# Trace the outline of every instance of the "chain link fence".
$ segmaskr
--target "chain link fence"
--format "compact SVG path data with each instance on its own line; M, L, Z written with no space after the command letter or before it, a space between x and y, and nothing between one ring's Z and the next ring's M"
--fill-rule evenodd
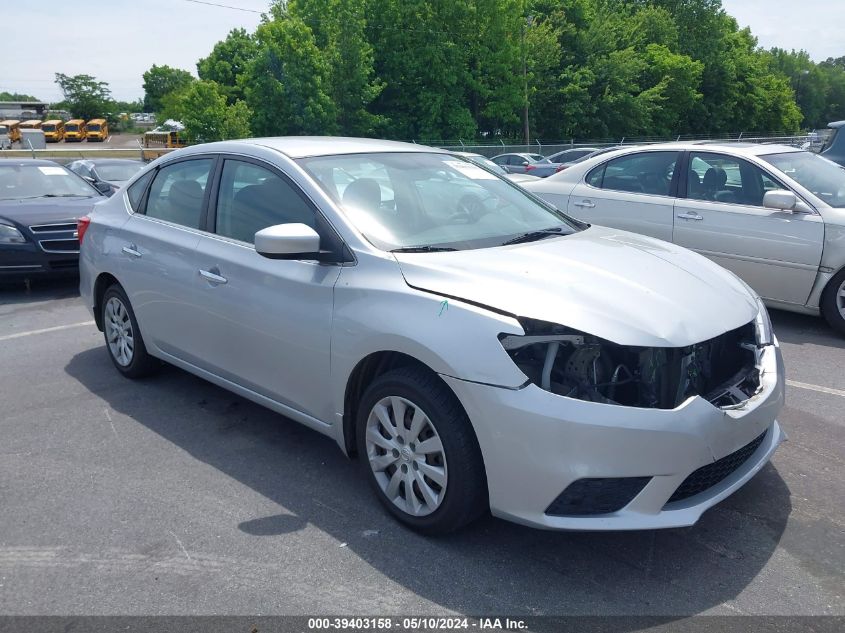
M786 145L819 152L833 130L825 129L801 135L792 135L777 133L748 135L743 133L723 135L680 135L673 137L626 137L614 139L577 139L550 141L538 139L529 144L519 143L509 143L503 140L491 141L487 140L467 142L460 140L410 141L414 143L455 151L477 153L489 158L504 153L534 153L546 156L568 149L583 147L599 148L622 145L640 145L682 141L742 142ZM61 147L31 150L17 149L0 151L0 158L44 158L66 164L76 159L101 157L142 159L148 161L174 150L173 148L113 148L81 146L68 149L63 143Z

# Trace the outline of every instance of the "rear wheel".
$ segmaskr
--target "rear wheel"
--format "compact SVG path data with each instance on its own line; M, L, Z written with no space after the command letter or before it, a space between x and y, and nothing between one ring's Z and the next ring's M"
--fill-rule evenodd
M821 307L821 312L829 324L841 334L845 335L845 268L836 274L828 284L822 296Z
M383 505L399 520L417 531L429 534L443 534L459 529L479 517L488 508L486 482L481 454L470 422L454 394L436 376L418 368L407 367L393 370L378 377L365 392L358 409L357 429L358 450L372 486Z
M135 316L125 292L117 283L106 290L102 302L102 318L104 337L111 360L120 373L129 378L140 378L154 373L160 366L160 361L148 354L139 330Z

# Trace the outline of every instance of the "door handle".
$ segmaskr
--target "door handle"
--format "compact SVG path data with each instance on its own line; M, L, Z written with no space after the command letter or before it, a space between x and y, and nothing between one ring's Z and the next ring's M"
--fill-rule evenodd
M219 270L213 269L218 271L216 272L203 270L199 270L200 277L202 277L210 283L216 285L221 285L227 283L227 279L219 274Z
M134 243L129 245L122 248L122 252L126 254L136 258L141 258L142 254L137 248Z
M676 217L683 219L700 221L704 219L701 215L694 213L679 213Z
M580 202L575 202L574 201L573 206L590 208L593 208L597 205L590 200L584 200Z

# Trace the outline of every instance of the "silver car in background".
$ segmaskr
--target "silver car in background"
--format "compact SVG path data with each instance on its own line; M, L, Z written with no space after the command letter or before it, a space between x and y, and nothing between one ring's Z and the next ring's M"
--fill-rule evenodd
M769 306L806 314L823 315L832 327L845 335L845 170L825 158L793 147L744 143L672 143L622 149L589 159L547 179L524 186L558 208L585 221L644 234L697 251L739 276L764 298Z
M81 296L96 319L115 369L131 379L152 373L164 360L332 437L346 454L356 454L377 497L395 518L425 534L458 530L484 512L532 526L554 529L619 530L685 526L748 481L768 460L784 437L776 419L783 402L784 371L766 310L755 293L732 274L684 248L622 231L585 225L557 211L505 179L447 152L410 144L364 139L295 137L214 143L179 150L156 161L79 224ZM460 204L469 195L480 204Z

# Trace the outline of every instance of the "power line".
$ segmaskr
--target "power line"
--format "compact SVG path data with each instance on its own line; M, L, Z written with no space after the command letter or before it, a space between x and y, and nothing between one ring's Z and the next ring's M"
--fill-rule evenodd
M184 0L184 1L193 3L221 8L224 8L246 12L260 14L264 13L264 11L222 4L200 0Z

